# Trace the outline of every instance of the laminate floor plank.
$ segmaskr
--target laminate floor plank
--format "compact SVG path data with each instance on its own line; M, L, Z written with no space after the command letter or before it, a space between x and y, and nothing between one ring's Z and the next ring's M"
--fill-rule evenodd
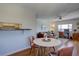
M24 51L17 52L13 54L9 55L10 56L47 56L49 52L51 49L49 50L50 49L43 47L39 47L41 48L31 48L23 50Z

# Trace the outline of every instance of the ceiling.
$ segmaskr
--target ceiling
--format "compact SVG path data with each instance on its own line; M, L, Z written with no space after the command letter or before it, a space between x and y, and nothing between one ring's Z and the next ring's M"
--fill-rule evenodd
M25 9L29 8L28 9L35 13L36 18L52 18L50 17L54 18L57 18L59 16L64 16L62 17L69 15L71 13L79 10L79 4L77 3L20 3L16 4L12 4L14 5L18 5L24 7ZM1 5L1 4L0 3L0 5ZM5 3L5 5L6 5L6 4ZM9 5L10 5L10 4L9 3ZM79 14L79 13L78 12L78 14Z
M45 18L48 17L46 18L53 17L62 16L66 16L66 15L75 11L79 10L79 4L77 3L34 3L36 4L33 3L31 4L24 4L24 7L29 7L32 11L36 13L36 17L39 18Z

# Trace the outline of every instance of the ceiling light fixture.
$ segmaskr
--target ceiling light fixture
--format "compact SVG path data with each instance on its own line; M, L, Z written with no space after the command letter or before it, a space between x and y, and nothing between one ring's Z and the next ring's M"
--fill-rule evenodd
M59 18L61 21L62 17L63 16L58 16L58 20Z

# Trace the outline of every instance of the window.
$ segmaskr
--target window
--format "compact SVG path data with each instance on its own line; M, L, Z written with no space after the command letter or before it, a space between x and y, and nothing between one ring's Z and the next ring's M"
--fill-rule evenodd
M64 29L69 29L69 31L72 31L72 24L61 24L63 25L58 25L58 31L64 31Z

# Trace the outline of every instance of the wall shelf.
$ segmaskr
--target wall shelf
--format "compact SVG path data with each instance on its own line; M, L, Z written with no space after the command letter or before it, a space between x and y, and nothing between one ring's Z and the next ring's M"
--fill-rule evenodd
M25 31L29 31L33 29L0 29L0 31L22 31L23 34Z
M31 29L0 29L0 30L5 31L11 31L22 30L22 31L27 30L33 30Z

